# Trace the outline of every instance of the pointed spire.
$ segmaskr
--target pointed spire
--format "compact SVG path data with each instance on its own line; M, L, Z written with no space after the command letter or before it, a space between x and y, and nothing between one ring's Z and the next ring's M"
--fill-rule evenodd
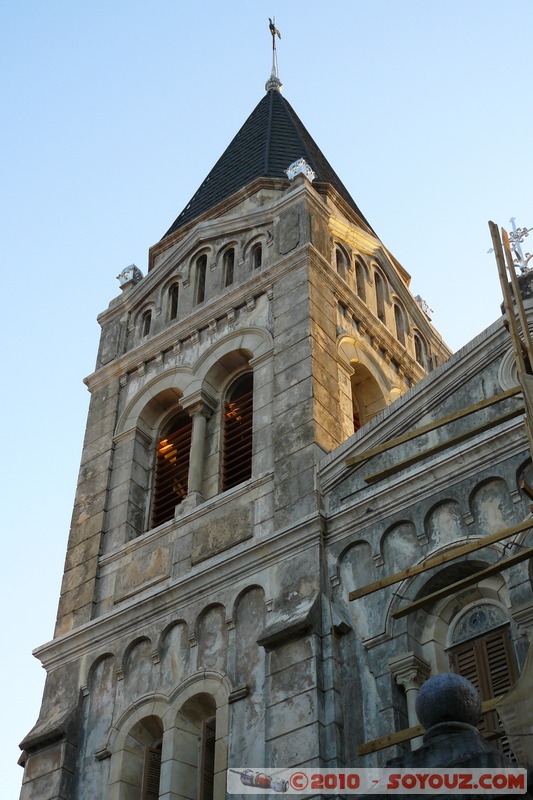
M163 237L169 236L185 225L204 214L258 178L278 178L287 180L287 170L293 163L303 159L315 174L317 183L330 184L344 200L370 228L348 191L289 103L279 91L267 91L186 206Z
M282 85L278 73L278 68L276 44L276 36L281 39L281 35L275 24L275 16L273 19L269 18L269 28L272 38L272 66L270 78L265 85L265 90L267 91L274 90L281 91Z

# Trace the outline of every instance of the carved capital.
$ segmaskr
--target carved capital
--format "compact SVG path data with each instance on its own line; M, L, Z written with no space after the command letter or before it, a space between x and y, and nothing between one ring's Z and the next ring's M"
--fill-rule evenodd
M389 668L397 684L403 687L406 692L413 690L418 690L422 684L430 676L430 664L423 659L412 652L408 652L393 659L389 660Z
M182 400L182 405L187 411L190 417L194 419L195 417L202 416L208 419L210 418L217 405L215 400L212 397L202 390L200 390L189 397Z

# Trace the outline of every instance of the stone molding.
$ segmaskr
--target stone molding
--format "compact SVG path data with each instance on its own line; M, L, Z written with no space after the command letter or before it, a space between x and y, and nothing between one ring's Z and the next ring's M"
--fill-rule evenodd
M418 689L431 673L431 666L427 661L411 651L390 659L388 663L389 669L397 684L401 686L407 691Z

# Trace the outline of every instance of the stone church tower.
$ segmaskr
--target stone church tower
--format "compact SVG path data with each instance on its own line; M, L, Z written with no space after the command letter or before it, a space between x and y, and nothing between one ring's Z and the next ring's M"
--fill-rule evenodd
M342 730L336 714L336 688L330 634L318 635L327 605L324 566L324 522L317 464L451 355L409 290L409 275L384 246L282 93L275 74L267 85L267 91L184 210L150 252L146 276L133 265L121 274L121 293L99 317L102 332L95 372L86 379L91 399L54 639L36 651L48 674L39 721L21 744L25 766L22 800L108 798L112 800L224 798L227 766L342 765Z

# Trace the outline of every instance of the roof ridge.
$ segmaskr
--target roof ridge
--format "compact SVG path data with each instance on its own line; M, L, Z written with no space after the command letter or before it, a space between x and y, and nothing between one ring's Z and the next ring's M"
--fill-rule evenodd
M266 135L265 146L265 159L264 166L265 174L268 174L269 167L270 149L271 136L272 126L273 110L274 102L274 92L277 90L271 89L268 92L267 97L270 97L268 119Z

